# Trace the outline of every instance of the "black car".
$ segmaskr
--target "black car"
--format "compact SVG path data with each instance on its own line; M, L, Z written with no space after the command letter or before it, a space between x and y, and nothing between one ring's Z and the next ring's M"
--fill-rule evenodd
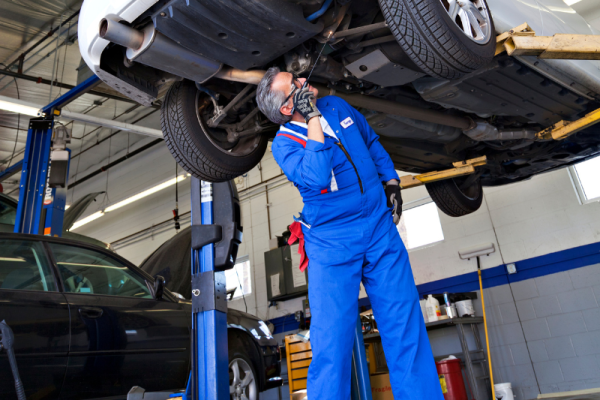
M153 288L154 278L112 252L97 246L66 239L32 235L0 233L0 320L5 320L15 333L14 347L19 371L28 400L123 398L133 386L141 386L148 391L175 390L185 387L190 368L190 337L191 303L166 290L161 298L155 298ZM257 392L281 384L279 350L264 322L248 314L232 310L227 314L231 385L245 381L244 394L249 398L257 398ZM0 399L17 399L15 388L6 352L0 352Z

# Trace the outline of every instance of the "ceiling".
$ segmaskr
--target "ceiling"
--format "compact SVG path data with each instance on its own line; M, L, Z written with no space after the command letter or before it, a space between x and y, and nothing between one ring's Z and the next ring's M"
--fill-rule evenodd
M4 70L12 62L42 38L47 38L27 54L24 60L22 73L27 76L73 85L77 84L81 58L77 44L77 15L65 23L61 23L78 12L83 0L0 0L0 70ZM72 135L72 141L69 147L72 151L72 157L70 179L71 183L97 169L109 160L155 139L131 133L122 132L76 122L68 125ZM159 109L140 106L126 99L117 100L104 96L85 94L64 108L70 111L160 129ZM26 140L29 116L19 115L0 110L0 171L22 159ZM44 105L65 93L67 89L4 75L0 72L0 95ZM2 182L6 194L18 196L18 173ZM47 36L50 30L60 27L53 35ZM8 69L17 73L17 63ZM84 156L76 156L83 151Z

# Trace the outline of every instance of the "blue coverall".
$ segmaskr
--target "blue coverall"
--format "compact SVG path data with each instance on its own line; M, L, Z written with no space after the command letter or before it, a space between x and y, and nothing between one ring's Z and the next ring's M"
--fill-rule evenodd
M310 332L313 355L307 378L307 395L309 400L350 400L352 347L358 314L358 297L361 280L368 294L379 329L390 374L393 393L396 400L444 400L420 307L416 288L406 249L395 226L382 183L398 177L390 157L379 142L378 137L360 113L339 97L327 96L317 101L317 106L337 139L326 134L325 144L308 139L306 125L293 122L282 125L273 142L272 149L275 160L301 193L304 203L301 219L308 259L309 297L312 316ZM339 147L340 140L348 155Z

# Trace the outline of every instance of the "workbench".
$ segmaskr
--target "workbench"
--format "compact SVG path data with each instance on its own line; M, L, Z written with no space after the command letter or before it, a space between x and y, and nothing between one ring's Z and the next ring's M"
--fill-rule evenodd
M488 379L490 376L484 376L476 377L474 373L474 364L482 364L482 370L487 371L486 367L487 359L481 341L479 333L478 324L483 323L483 317L463 317L430 322L425 324L428 331L455 326L462 349L462 353L452 354L463 359L466 371L468 385L474 400L485 400L479 393L477 381L480 379ZM473 333L475 339L476 349L472 350L469 349L465 334L465 325L469 325ZM374 342L380 340L380 336L378 332L374 332L363 336L365 343ZM434 357L438 360L447 357L448 355ZM480 355L477 359L473 359L473 355Z

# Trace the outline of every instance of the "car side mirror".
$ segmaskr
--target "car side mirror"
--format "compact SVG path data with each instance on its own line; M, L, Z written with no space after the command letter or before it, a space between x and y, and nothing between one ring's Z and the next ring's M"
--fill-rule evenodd
M163 276L159 275L157 275L155 279L154 283L152 287L152 294L154 298L154 299L159 300L163 298L164 291L165 285L165 280Z

